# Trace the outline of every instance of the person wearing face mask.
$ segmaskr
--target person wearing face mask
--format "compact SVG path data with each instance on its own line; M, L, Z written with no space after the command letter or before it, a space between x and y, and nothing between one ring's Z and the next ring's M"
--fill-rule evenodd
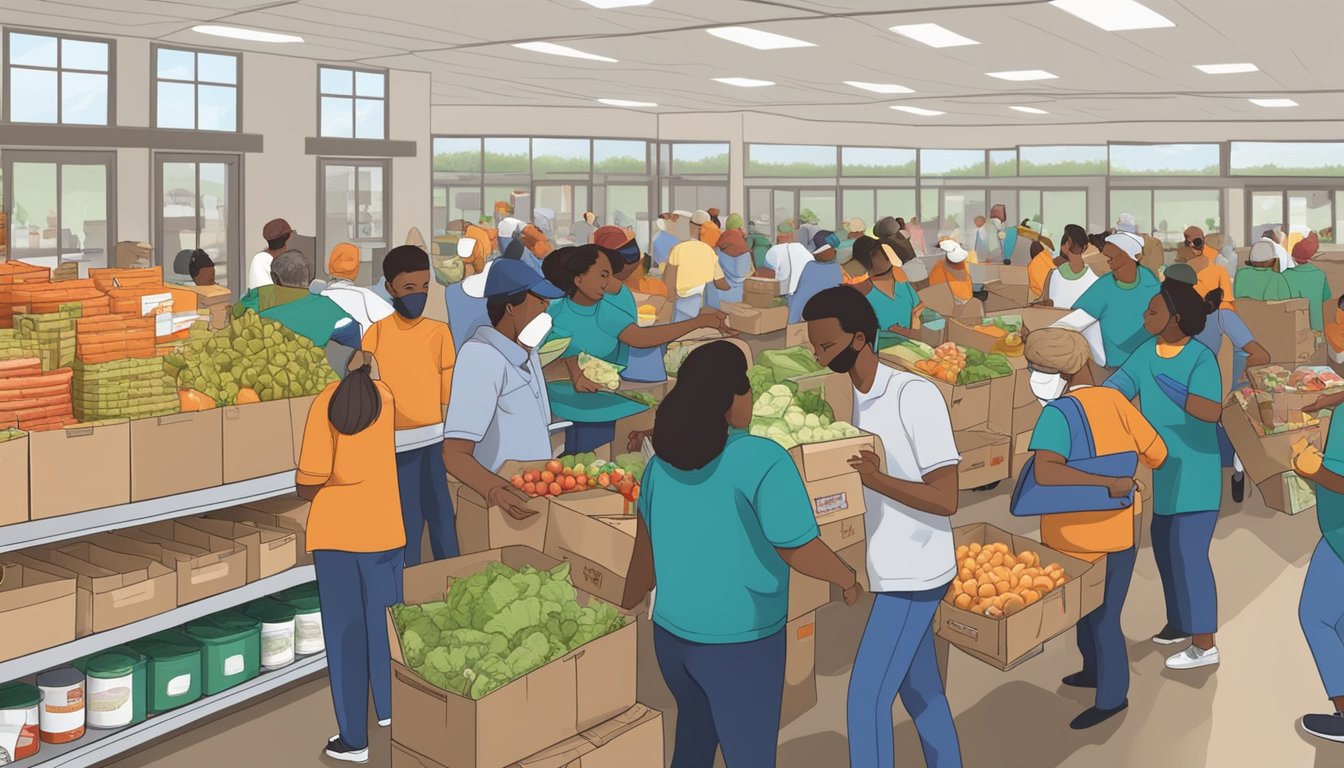
M1138 263L1144 243L1139 236L1123 232L1108 236L1103 243L1102 253L1111 269L1110 273L1101 277L1073 303L1074 312L1054 324L1084 333L1094 325L1099 327L1102 347L1093 346L1093 357L1100 366L1118 367L1152 335L1143 327L1143 312L1160 287L1156 276Z
M730 286L728 290L719 290L716 285L708 286L705 295L705 305L718 310L720 302L741 302L743 298L745 280L754 274L754 265L742 230L730 229L723 232L719 237L716 252L720 269Z
M969 254L960 244L953 240L945 240L940 243L940 248L944 255L943 260L935 264L929 271L929 286L947 284L957 300L964 302L973 298L974 290L969 269L966 264Z
M1262 239L1253 246L1248 257L1248 268L1238 269L1234 285L1234 291L1236 299L1245 299L1257 301L1277 301L1292 298L1292 290L1286 278L1276 268L1279 260L1275 243Z
M1292 256L1296 266L1284 274L1293 298L1306 298L1309 302L1311 325L1319 339L1324 331L1323 306L1333 298L1327 277L1324 272L1310 262L1319 250L1319 239L1316 232L1312 232L1294 246Z
M896 765L891 712L898 694L915 723L928 767L955 768L962 765L958 737L945 693L934 644L933 622L938 606L958 572L950 518L958 511L958 467L961 457L956 449L948 406L932 381L880 364L874 345L879 329L877 313L849 286L840 286L820 292L808 302L803 315L817 362L848 377L853 388L852 424L880 438L884 456L864 450L849 460L864 485L865 525L868 535L867 570L875 600L851 672L847 706L850 764L856 768Z
M804 308L811 298L824 290L841 285L844 281L844 274L837 260L838 252L834 246L827 242L821 245L813 254L813 261L805 265L796 289L790 296L788 300L789 315L788 322L794 324L801 322ZM824 232L817 235L819 240Z
M479 327L460 349L456 369L464 375L456 380L443 431L442 455L447 472L516 519L524 519L536 513L526 506L529 499L496 473L505 461L542 461L552 457L549 429L551 407L537 351L552 330L552 319L547 310L551 302L563 299L564 293L518 260L497 260L492 262L478 289L485 302L489 322Z
M1151 531L1153 551L1163 588L1167 614L1166 626L1152 638L1158 645L1190 644L1186 649L1166 659L1167 669L1186 670L1219 664L1220 654L1216 644L1217 618L1217 592L1209 552L1221 505L1222 465L1216 426L1222 415L1222 380L1215 354L1200 342L1190 343L1204 330L1213 306L1188 284L1172 279L1165 280L1142 316L1143 329L1150 335L1105 383L1130 399L1139 396L1141 412L1156 429L1173 458L1154 471L1154 514Z
M363 338L363 349L377 356L383 382L392 390L395 401L396 457L402 513L406 534L405 563L415 566L421 562L421 539L427 524L433 559L456 557L459 553L452 500L448 492L441 445L444 428L444 411L449 403L457 352L447 323L423 317L431 277L428 253L416 246L402 245L388 252L382 265L385 281L395 312L368 329Z
M1217 263L1218 252L1206 244L1203 230L1192 225L1184 231L1184 241L1177 251L1177 262L1187 264L1195 271L1197 278L1196 290L1205 298L1214 290L1221 290L1222 306L1229 310L1235 310L1234 302L1226 298L1233 293L1231 278L1226 269Z
M1071 721L1072 729L1086 729L1097 725L1128 708L1129 669L1127 647L1120 620L1136 561L1135 518L1143 513L1142 489L1135 489L1134 479L1091 474L1068 464L1068 458L1080 452L1074 444L1074 418L1080 417L1092 435L1095 456L1135 452L1147 467L1160 467L1168 458L1167 446L1155 429L1122 392L1096 385L1091 373L1089 344L1079 333L1063 328L1046 328L1027 336L1024 354L1030 370L1030 388L1044 406L1033 431L1029 447L1034 455L1034 480L1041 486L1093 486L1106 488L1113 498L1123 498L1134 490L1133 504L1121 510L1069 512L1039 516L1042 545L1092 563L1104 557L1106 569L1102 604L1078 622L1077 643L1083 662L1083 669L1062 679L1065 686L1096 689L1094 705Z

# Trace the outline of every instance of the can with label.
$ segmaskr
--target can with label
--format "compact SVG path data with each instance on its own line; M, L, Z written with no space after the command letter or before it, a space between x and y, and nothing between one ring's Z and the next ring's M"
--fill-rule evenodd
M138 658L115 652L106 652L88 659L84 667L86 676L87 722L89 727L107 729L123 727L132 724L134 713L134 700L135 688L133 675Z
M295 650L298 655L304 656L319 653L325 650L325 646L321 618L320 603L316 583L309 583L278 594L272 598L295 608Z
M24 759L37 754L40 747L39 724L39 707L41 698L38 687L16 682L0 686L0 765Z
M281 668L295 662L295 620L296 612L293 607L275 600L261 599L246 606L242 612L261 623L261 664L263 668L270 670Z
M85 732L85 676L74 667L62 667L45 672L37 676L37 683L40 693L39 726L41 741L54 744L66 743L82 737Z

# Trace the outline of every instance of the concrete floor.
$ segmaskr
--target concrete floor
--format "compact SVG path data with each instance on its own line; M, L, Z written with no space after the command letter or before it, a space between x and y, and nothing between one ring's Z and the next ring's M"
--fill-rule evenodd
M1042 655L1005 674L953 650L948 689L967 766L991 768L1194 768L1198 766L1309 766L1324 768L1344 765L1344 746L1323 743L1302 734L1295 721L1306 711L1328 711L1328 704L1296 620L1301 583L1319 533L1314 515L1290 517L1267 510L1255 493L1238 509L1226 497L1212 552L1219 587L1222 665L1215 669L1173 674L1162 666L1165 655L1175 651L1153 645L1146 638L1162 625L1163 607L1160 587L1150 551L1142 552L1122 622L1131 647L1130 710L1091 732L1072 732L1066 723L1092 701L1087 693L1062 687L1058 679L1081 668L1071 635L1050 642ZM319 756L322 744L336 731L325 678L306 682L114 763L117 768L236 766L242 753L246 763L257 766L338 765ZM819 612L817 641L819 705L780 734L780 768L843 766L847 761L844 718L847 677L867 614L867 602L850 609L835 603ZM1007 489L965 495L954 525L985 521L1020 534L1035 536L1035 523L1007 515ZM675 715L672 700L662 684L648 637L641 637L640 701L665 712L670 760ZM900 765L922 765L917 736L899 703L893 716ZM375 729L370 766L390 765L389 729Z

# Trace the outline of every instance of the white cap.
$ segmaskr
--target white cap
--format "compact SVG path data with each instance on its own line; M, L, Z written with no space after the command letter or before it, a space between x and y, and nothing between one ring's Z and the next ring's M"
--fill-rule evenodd
M702 225L710 221L709 214L703 210L697 210L691 215L690 220L692 224L698 225Z
M1122 232L1137 234L1138 230L1137 222L1133 214L1127 213L1121 213L1116 223L1116 229Z
M945 239L938 244L945 253L948 261L952 263L962 263L968 258L969 254L959 243L951 239Z
M514 217L507 217L502 220L497 227L500 237L506 238L510 238L514 236L516 232L524 226L524 222Z
M470 258L473 254L475 247L477 241L473 238L463 237L458 240L456 247L457 255L462 258Z
M672 214L680 218L690 219L693 215L692 213L687 211L678 209L673 211Z
M492 260L486 262L482 271L476 274L466 277L462 282L462 288L465 294L470 297L480 299L484 298L487 276L492 266L496 261Z
M1251 263L1267 263L1279 261L1278 250L1274 246L1275 244L1267 240L1262 239L1252 246L1247 260Z
M1119 248L1136 261L1138 261L1142 252L1143 246L1143 241L1137 234L1126 232L1119 232L1106 238L1106 243L1114 245Z

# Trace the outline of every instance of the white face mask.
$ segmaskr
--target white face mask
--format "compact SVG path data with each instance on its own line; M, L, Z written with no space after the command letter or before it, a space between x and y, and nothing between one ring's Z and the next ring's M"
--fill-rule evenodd
M464 238L459 239L456 248L456 252L459 257L464 259L471 258L475 249L476 241L474 238Z
M959 264L965 262L968 257L968 253L963 249L959 249L955 251L947 253L946 257L949 262L955 264Z
M1066 387L1066 383L1061 375L1057 373L1032 372L1029 379L1030 386L1033 393L1043 404L1058 398L1062 395Z
M994 227L999 229L1003 228L1004 224L1002 220L995 218L991 218L990 222Z
M551 329L553 320L549 313L543 312L531 321L520 331L517 339L519 343L526 347L534 349L542 343Z

